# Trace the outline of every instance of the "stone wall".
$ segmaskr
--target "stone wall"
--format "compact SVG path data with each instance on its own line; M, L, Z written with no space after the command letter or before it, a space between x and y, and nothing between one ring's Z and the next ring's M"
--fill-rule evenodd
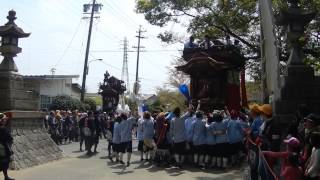
M21 75L17 74L8 73L4 72L0 72L0 109L1 111L20 110L26 110L24 111L33 110L37 110L38 108L39 95L33 94L35 93L30 93L29 89L26 89L25 84L23 80Z
M12 111L12 118L10 122L10 127L12 134L14 138L14 143L12 149L14 151L13 160L11 164L11 168L16 170L30 167L46 163L52 161L60 159L63 157L63 154L59 147L55 144L46 131L43 127L43 118L42 114L38 112L26 111Z

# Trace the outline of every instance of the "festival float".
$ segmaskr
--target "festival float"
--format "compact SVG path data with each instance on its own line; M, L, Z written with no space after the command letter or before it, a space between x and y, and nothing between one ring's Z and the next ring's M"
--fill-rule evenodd
M190 103L195 107L198 105L199 99L201 104L201 110L208 112L218 109L224 109L225 105L230 110L240 110L241 106L246 106L246 98L244 80L245 57L241 54L239 45L229 44L225 44L215 39L212 46L206 49L200 48L185 48L183 52L183 58L186 64L176 67L177 71L182 71L190 76ZM240 82L240 74L242 74L241 83Z

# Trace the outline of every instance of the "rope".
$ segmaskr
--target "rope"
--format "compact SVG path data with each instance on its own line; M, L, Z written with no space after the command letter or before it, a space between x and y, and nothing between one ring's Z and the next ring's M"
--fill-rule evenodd
M265 157L262 152L260 146L260 144L256 144L252 139L250 136L250 134L247 134L246 141L247 139L247 142L253 145L258 147L259 158L261 156L263 161L265 161L265 163L267 166L267 167L271 173L271 174L274 178L275 180L279 180L278 176L277 176L273 170L269 165L265 158Z

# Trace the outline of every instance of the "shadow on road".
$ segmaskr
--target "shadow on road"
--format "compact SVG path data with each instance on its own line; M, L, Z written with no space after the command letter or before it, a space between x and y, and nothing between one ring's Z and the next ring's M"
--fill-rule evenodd
M93 153L89 154L86 153L79 156L77 156L77 158L84 159L88 159L97 155L98 154L100 153L98 151L97 153Z
M72 151L72 153L80 153L84 152L79 150L77 151Z

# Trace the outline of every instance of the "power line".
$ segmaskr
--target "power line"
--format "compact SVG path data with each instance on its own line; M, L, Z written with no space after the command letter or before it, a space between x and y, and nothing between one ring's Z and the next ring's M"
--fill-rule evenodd
M58 60L53 68L56 68L57 66L64 57L69 49L78 31L81 23L81 18L80 20L73 35L72 36L72 37L70 41L65 50L64 50L62 55Z

